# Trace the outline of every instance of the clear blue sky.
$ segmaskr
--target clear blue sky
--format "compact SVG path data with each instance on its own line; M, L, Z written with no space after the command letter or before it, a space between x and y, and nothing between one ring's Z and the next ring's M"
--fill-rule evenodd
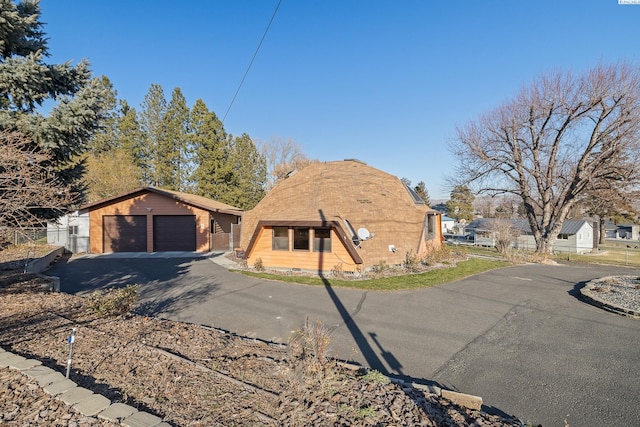
M247 133L255 140L292 139L300 145L307 156L324 161L357 158L370 165L413 182L424 181L432 199L449 198L446 177L454 171L447 144L458 126L474 119L510 97L541 73L563 68L579 72L597 63L624 60L640 65L640 5L618 5L618 0L455 1L371 0L284 0L239 94L224 123L227 131L235 135ZM120 97L138 109L152 82L162 85L168 99L173 88L180 87L190 107L200 97L221 119L227 110L279 0L41 0L42 16L49 41L51 62L90 60L94 74L109 76Z

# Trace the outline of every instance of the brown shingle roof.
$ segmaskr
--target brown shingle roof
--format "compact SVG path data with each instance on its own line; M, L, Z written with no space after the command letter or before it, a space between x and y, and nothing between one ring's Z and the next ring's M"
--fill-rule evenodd
M80 210L91 210L126 199L138 196L148 192L152 192L197 207L210 211L236 215L241 216L243 212L241 209L201 196L170 190L160 189L153 187L142 187L132 191L98 201L82 206Z
M426 213L431 209L424 205L416 205L404 185L397 177L357 161L337 161L323 163L312 163L276 185L258 205L252 210L245 212L243 219L241 246L246 249L259 221L271 220L312 221L336 221L343 225L345 232L350 233L345 220L352 224L354 231L364 227L375 236L361 244L360 253L363 259L387 260L390 265L410 251L417 253ZM389 249L390 244L398 250L394 255Z

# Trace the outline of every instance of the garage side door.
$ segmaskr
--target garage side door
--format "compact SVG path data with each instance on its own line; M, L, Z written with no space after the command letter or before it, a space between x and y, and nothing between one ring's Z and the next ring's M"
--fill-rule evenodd
M147 217L143 215L142 216L132 215L118 215L116 216L103 216L103 252L147 252Z
M195 216L162 216L153 216L154 252L167 251L196 251L196 220Z

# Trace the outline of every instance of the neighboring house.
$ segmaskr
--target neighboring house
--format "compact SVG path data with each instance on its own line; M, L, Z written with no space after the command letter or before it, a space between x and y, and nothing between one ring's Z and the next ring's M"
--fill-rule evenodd
M442 234L453 233L454 228L455 224L455 219L447 217L447 216L441 216Z
M418 195L396 177L355 160L313 163L290 175L276 185L256 207L244 213L241 243L249 266L254 266L259 260L264 267L274 268L326 272L332 271L353 272L363 271L377 265L400 265L405 261L407 254L424 255L442 245L440 213L430 209Z
M233 239L240 235L236 225L241 222L243 210L201 196L150 187L143 187L124 194L92 203L81 207L80 212L88 212L90 229L90 253L127 252L195 251L204 252L219 250L228 251L234 247Z
M89 217L88 212L83 212L75 211L59 218L54 222L47 223L47 244L64 246L67 251L74 253L89 252Z
M613 221L607 220L605 222L605 228L606 238L611 239L621 239L637 241L640 239L640 226L635 224L615 224Z
M465 232L470 234L477 246L496 246L496 230L501 227L499 223L505 221L510 224L513 236L512 247L530 250L536 250L536 243L528 221L524 219L499 220L492 218L481 218L473 221L465 227ZM565 220L563 225L554 243L554 251L562 252L581 253L591 252L594 248L594 225L592 221L588 220Z

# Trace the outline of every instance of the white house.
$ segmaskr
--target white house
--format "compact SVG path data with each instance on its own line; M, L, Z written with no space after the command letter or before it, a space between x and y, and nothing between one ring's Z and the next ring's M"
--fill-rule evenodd
M554 251L560 252L579 253L584 253L592 251L594 247L594 239L593 222L586 220L566 220L563 225L554 243ZM497 219L491 218L481 218L473 221L465 227L465 232L471 234L476 245L479 246L496 246L495 235L497 228ZM513 219L508 221L517 235L512 242L512 247L530 250L535 250L536 246L535 239L527 220L521 219Z
M75 211L59 218L55 221L47 224L47 244L63 246L69 251L73 253L89 252L89 216L88 211Z
M445 234L452 233L455 225L455 220L452 218L445 216L441 216L441 223L442 233Z

